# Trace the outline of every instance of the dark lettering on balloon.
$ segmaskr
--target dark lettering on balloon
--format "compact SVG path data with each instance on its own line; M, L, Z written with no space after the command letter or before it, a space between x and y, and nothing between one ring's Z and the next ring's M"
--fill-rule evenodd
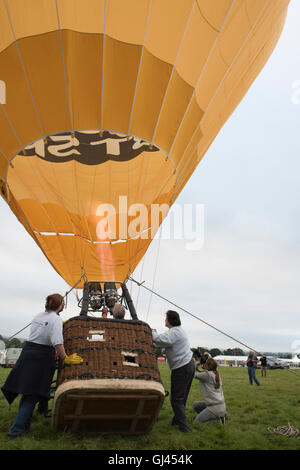
M77 131L48 136L46 139L41 139L28 146L18 155L27 157L36 156L44 160L57 163L68 162L74 160L83 164L90 165L97 165L105 162L111 160L120 162L132 160L143 152L154 152L159 151L159 148L139 138L122 134L112 133L108 131L99 132L85 131Z

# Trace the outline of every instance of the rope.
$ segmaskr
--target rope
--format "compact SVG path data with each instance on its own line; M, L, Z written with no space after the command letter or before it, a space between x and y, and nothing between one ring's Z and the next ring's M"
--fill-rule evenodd
M268 430L269 432L277 434L282 435L289 437L298 437L299 435L300 434L298 429L290 425L290 423L288 423L288 426L279 426L275 428L269 427L268 426Z
M230 335L226 333L209 323L197 316L188 311L182 307L176 304L165 297L157 293L151 289L147 287L142 283L140 283L132 278L130 276L129 278L130 280L140 286L147 290L158 297L166 301L177 308L183 311L194 318L198 320L222 334L237 342L242 345L258 354L260 354L260 353L246 344L242 342Z
M140 283L129 276L128 279L135 283L139 286L142 287L158 297L162 299L179 309L183 311L194 318L200 321L206 325L210 327L227 337L240 344L244 346L248 349L254 351L256 354L261 355L261 353L245 343L242 342L236 338L223 331L211 324L197 316L193 314L187 310L163 296L159 294L152 289L151 289L144 285L144 282ZM289 369L284 369L292 373L296 375L296 376L300 377L296 372ZM276 362L274 358L274 360L269 358L268 360L271 362Z
M86 273L83 267L82 269L83 273L81 277L74 285L70 290L66 292L64 297L66 300L65 305L65 309L67 305L67 297L71 291L76 288L76 286L80 283L83 278L86 280L87 280ZM30 326L31 326L31 321L29 324L24 327L20 330L10 337L9 337L7 341L9 341L26 329Z
M81 267L82 273L82 275L78 281L72 286L70 290L66 292L64 297L65 299L65 309L67 305L67 298L70 293L74 290L81 281L83 278L86 282L87 280L86 272L83 267Z
M27 328L32 324L30 323L16 333L9 338L8 339L7 341L9 341L17 335Z
M144 256L143 259L141 270L140 279L140 283L142 280L143 273L145 261L146 256ZM141 290L139 289L138 288L138 292L136 300L136 309L138 312L138 306L140 294Z

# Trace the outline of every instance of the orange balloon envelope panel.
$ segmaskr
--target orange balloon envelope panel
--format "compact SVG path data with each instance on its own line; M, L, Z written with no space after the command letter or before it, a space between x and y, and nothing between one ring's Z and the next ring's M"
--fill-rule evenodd
M107 280L124 281L137 265L145 253L158 226L152 227L151 210L154 204L171 206L221 128L243 97L271 54L279 38L286 16L289 0L3 0L0 4L0 68L1 92L7 94L0 107L0 184L2 196L60 275L71 285L80 278L83 267L89 280ZM138 208L145 212L137 222Z

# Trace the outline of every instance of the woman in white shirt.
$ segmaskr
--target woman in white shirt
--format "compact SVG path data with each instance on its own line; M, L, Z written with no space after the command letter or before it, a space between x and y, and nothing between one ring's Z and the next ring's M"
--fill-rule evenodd
M46 300L45 311L35 316L31 324L29 339L26 343L18 360L1 389L7 401L11 404L18 395L22 395L20 402L19 409L14 423L9 432L9 438L14 438L19 436L29 430L31 419L36 403L43 399L48 399L51 385L56 366L55 357L55 351L59 355L60 359L64 360L66 355L63 343L63 325L59 313L64 309L64 298L59 294L48 295Z
M195 422L200 422L208 424L214 422L219 418L222 424L225 424L226 409L225 400L222 387L222 381L219 373L217 370L217 362L209 357L203 366L203 371L196 370L195 374L195 378L199 380L199 387L205 401L198 401L193 403L193 408L198 414L194 421Z

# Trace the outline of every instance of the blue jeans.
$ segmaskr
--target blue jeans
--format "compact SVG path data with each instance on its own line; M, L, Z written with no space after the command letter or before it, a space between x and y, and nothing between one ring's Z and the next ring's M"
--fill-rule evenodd
M250 384L253 385L253 379L257 385L260 385L260 383L256 377L256 367L248 366L248 370L249 380Z
M32 416L36 404L39 400L39 397L32 395L22 395L19 406L18 412L16 416L15 421L8 434L15 437L20 435L29 430Z

